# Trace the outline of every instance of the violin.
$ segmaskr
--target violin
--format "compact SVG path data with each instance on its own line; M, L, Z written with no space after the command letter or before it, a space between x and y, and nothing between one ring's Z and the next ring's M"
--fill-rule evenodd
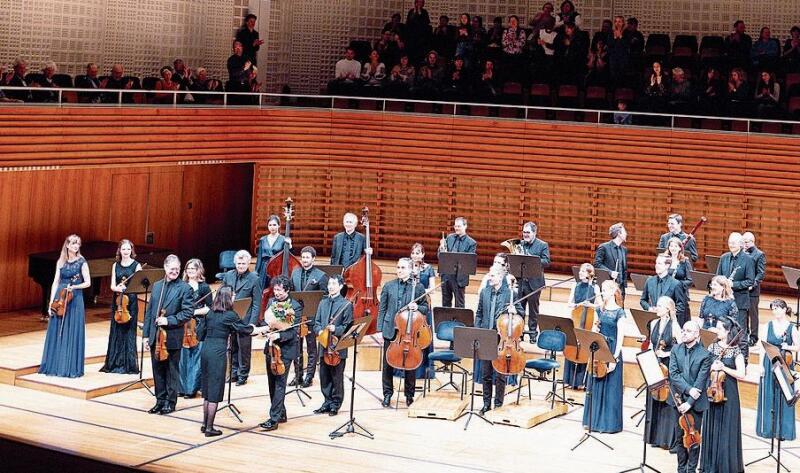
M281 357L281 348L274 342L270 341L270 371L273 375L280 376L284 375L286 371L286 367Z
M375 289L381 284L382 272L379 266L372 261L371 255L365 253L358 261L344 270L343 275L345 283L348 287L348 295L352 289L363 295L360 298L353 296L348 298L354 307L354 314L365 316L372 314L378 315L379 309L379 303ZM369 210L365 205L362 209L361 223L365 228L366 248L371 248L370 243ZM373 317L365 334L371 334L377 332L377 317Z
M497 330L500 336L500 341L498 347L498 356L492 361L492 365L496 372L503 375L512 375L520 373L524 370L526 361L525 353L520 344L525 327L524 320L519 314L513 314L506 309L506 315L500 316L497 320Z
M267 264L266 269L266 273L270 279L280 275L288 277L294 269L302 267L301 263L298 257L292 254L289 243L285 241L282 251L271 258ZM285 221L284 238L289 240L291 233L291 223L294 217L294 206L292 198L288 197L285 202L283 213ZM273 296L272 287L266 287L263 292L262 299L267 300Z
M115 322L119 324L127 324L131 319L131 315L129 311L129 304L130 300L128 295L121 291L116 298L115 305L116 307L114 317ZM122 279L118 285L124 285L132 278L135 273ZM147 263L143 263L142 269L147 266Z
M196 331L197 322L194 315L183 325L184 331L182 345L182 347L188 349L196 347L199 343ZM212 292L210 292L205 295L193 303L193 306L196 307L204 300L212 294Z
M711 370L709 377L709 384L707 390L707 394L709 402L716 403L721 403L727 401L727 398L725 394L724 385L727 375L723 370ZM726 348L723 348L719 355L717 356L716 361L720 361L726 352L733 346L737 346L742 334L744 333L744 330L740 330Z
M394 338L389 344L386 351L386 362L394 368L404 370L414 370L422 364L423 358L423 350L432 344L432 333L425 316L419 311L410 309L411 304L416 302L427 295L422 294L396 313L394 320L396 332ZM412 277L412 295L416 293L417 278Z
M657 401L662 402L666 402L668 398L669 394L669 388L668 383L665 383L660 387L652 389L650 393L652 398ZM668 378L669 374L669 370L668 366L663 363L659 363L662 373L665 378ZM666 340L660 340L657 348L661 351L666 351Z
M679 418L678 420L679 426L683 432L682 439L683 446L688 450L695 446L700 445L702 437L700 431L696 428L694 417L685 413L679 414ZM680 406L683 402L679 394L675 393L672 389L671 385L668 381L666 385L674 400L676 409Z
M334 349L338 342L338 337L335 336L333 331L326 326L318 333L316 338L318 342L323 348L323 353L322 358L324 363L330 366L337 366L341 361L341 357L338 351ZM347 306L345 303L335 314L331 316L328 322L328 326L335 324L335 322ZM356 299L359 294L357 290L355 297Z
M50 305L51 310L56 316L61 317L65 315L69 305L74 296L71 288L72 284L77 282L80 278L80 273L73 276L67 286L60 289L58 296Z
M586 306L576 306L572 312L572 318L575 327L586 330L590 330L595 325L597 318L596 312L594 308ZM567 345L564 350L564 358L576 364L585 364L589 362L590 352L581 346L573 346Z
M157 330L155 344L155 349L154 353L158 361L164 361L168 359L169 355L167 348L167 334L166 329L162 326L157 326ZM159 317L166 317L166 309L161 309L159 313Z

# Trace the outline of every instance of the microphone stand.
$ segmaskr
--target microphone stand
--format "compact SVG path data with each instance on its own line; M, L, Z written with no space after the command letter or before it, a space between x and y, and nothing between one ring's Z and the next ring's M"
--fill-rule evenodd
M155 396L154 392L146 383L143 378L144 348L144 336L142 335L140 343L140 354L138 379L124 386L117 391L122 392L136 385L140 384L149 392L151 396ZM145 289L145 297L144 314L146 314L149 303L150 285L149 279L143 279L141 284Z

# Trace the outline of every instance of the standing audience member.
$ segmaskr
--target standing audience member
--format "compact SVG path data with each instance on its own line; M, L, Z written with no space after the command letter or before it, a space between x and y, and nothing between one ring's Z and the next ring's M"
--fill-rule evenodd
M250 61L253 65L257 65L257 54L262 44L264 44L264 40L259 38L259 32L255 28L257 16L251 13L251 14L246 15L243 26L236 34L235 40L242 44L243 52L242 54L245 59Z

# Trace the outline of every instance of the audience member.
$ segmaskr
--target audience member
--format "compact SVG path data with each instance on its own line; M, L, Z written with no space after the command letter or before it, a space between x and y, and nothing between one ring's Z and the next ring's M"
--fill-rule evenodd
M449 24L449 17L445 15L439 16L439 21L436 27L433 31L431 42L432 48L438 52L441 57L446 58L452 57L454 55L455 47L455 27Z
M608 37L612 32L613 26L613 22L608 19L604 19L601 24L601 29L593 34L590 46L590 50L594 50L596 45L597 40L601 38L607 41L608 45Z
M762 68L767 68L774 69L777 65L778 60L780 53L780 46L779 42L771 37L771 32L769 27L764 26L761 30L757 41L753 43L751 50L751 64L754 69Z
M172 80L173 72L172 68L168 66L161 67L160 74L161 78L155 84L155 90L160 91L175 91L180 90L180 84ZM169 104L173 103L176 99L173 94L162 92L156 92L154 101L158 103Z
M733 30L729 36L725 39L725 48L728 61L733 67L746 68L750 66L750 55L752 47L752 40L750 36L746 34L746 24L741 20L737 20L733 26Z
M638 75L642 69L644 62L644 52L645 40L643 35L638 29L638 20L634 17L629 17L626 23L625 37L627 37L627 41L629 53L629 58L628 62L630 75Z
M672 77L669 94L668 111L675 114L688 114L694 112L695 94L691 83L687 78L684 70L679 67L672 68Z
M553 83L553 75L555 52L555 44L558 33L553 29L555 24L555 18L551 16L542 22L542 28L538 32L536 42L538 47L532 49L533 53L533 59L531 62L531 80L540 83Z
M470 68L473 60L474 48L472 33L472 24L470 15L466 13L459 14L459 20L456 29L456 37L455 56L462 58L465 67Z
M227 59L227 69L230 76L225 88L229 92L249 92L249 80L250 70L253 66L252 61L243 56L243 46L241 42L237 40L233 42L233 54ZM233 95L229 97L229 102L235 103L245 103L242 96Z
M383 28L383 31L390 31L394 35L400 35L401 38L405 39L405 26L402 22L402 18L400 13L394 13L391 18L390 22L386 23Z
M781 94L780 84L776 81L774 73L764 70L760 73L760 77L755 89L755 101L757 116L761 118L777 118L778 105L780 100L780 92Z
M745 71L738 67L731 70L728 82L728 112L731 116L740 117L744 117L748 115L750 110L750 106L751 94Z
M0 89L0 103L20 103L24 101L16 99L9 97ZM3 72L3 66L4 65L0 64L0 83L5 83Z
M627 101L623 100L617 100L617 111L613 115L613 123L620 125L631 125L633 122L631 113L624 113L627 111L628 105Z
M430 17L425 7L425 0L414 0L414 6L407 14L405 27L406 33L406 46L412 63L416 64L420 62L429 44L431 33Z
M515 14L508 17L508 26L504 32L502 40L503 58L503 70L505 80L509 80L523 83L525 75L523 49L526 43L526 35L524 30L519 27L519 19Z
M395 40L395 35L389 30L383 30L380 38L374 44L373 49L377 51L380 57L388 69L390 69L396 64L399 59L399 51L398 46Z
M335 95L355 95L358 84L357 82L361 72L361 64L355 59L355 52L353 48L349 47L345 51L345 57L336 62L334 79L328 83L328 93Z
M473 63L477 63L479 59L484 57L485 50L488 37L487 32L483 25L483 18L480 16L474 16L471 20L471 38L473 54Z
M543 4L541 11L537 12L530 21L529 25L533 38L529 38L529 40L534 41L538 40L539 31L548 27L548 26L552 29L555 24L555 17L553 16L554 6L550 1Z
M189 90L189 88L193 79L191 69L187 67L182 59L179 58L174 60L173 65L173 81L179 84L181 90Z
M222 83L218 80L209 78L206 70L204 67L200 67L195 70L196 75L190 86L190 90L194 92L201 92L222 91ZM196 103L200 104L205 103L209 103L209 101L217 99L218 96L207 94L196 94L192 94Z
M5 85L13 87L30 87L25 78L27 69L27 62L21 58L17 58L14 63L12 72L5 77ZM32 93L28 90L6 90L6 94L9 98L18 100L20 101L29 102L33 100Z
M124 76L124 68L122 64L114 64L111 69L109 76L100 81L100 88L105 89L126 90L130 90L134 88L134 79ZM119 99L118 93L104 93L101 100L105 103L117 103ZM134 101L133 93L123 93L122 98L122 103L133 103Z
M615 16L613 22L612 31L607 35L608 55L608 71L611 83L616 86L622 83L625 75L628 70L628 66L630 54L630 47L629 42L631 35L626 33L625 19L621 16Z
M572 23L567 23L563 25L563 30L557 34L555 46L556 71L562 84L579 84L584 77L584 72L588 50L588 44L583 40L583 36L577 34L577 26Z
M449 68L444 81L442 91L444 100L453 102L464 101L470 101L471 89L472 81L468 69L466 68L464 59L460 56L456 56Z
M701 85L699 89L699 108L706 115L719 115L722 113L725 94L725 87L723 81L720 76L719 70L713 67L709 67L702 75Z
M257 53L264 41L259 38L259 32L255 28L257 16L253 14L249 14L245 17L243 26L236 32L235 40L241 43L243 51L242 55L245 59L250 61L252 65L257 65Z
M607 86L609 82L609 68L608 64L609 56L609 52L604 38L598 38L594 49L588 53L587 72L585 86Z
M500 16L493 18L493 23L487 33L487 38L486 59L500 60L502 52L503 33L504 35L503 20Z
M796 26L793 26L790 31L790 36L785 42L781 58L782 62L782 68L785 73L800 72L800 27Z
M94 63L89 63L86 68L86 75L76 76L75 85L77 88L90 89L96 89L100 88L100 81L97 75L98 73L98 66ZM77 94L79 102L86 103L101 103L101 94L90 92L79 92Z
M555 30L563 30L567 23L572 23L578 30L582 25L582 19L580 14L576 10L574 4L571 0L566 0L561 3L559 12L556 16Z
M375 50L372 50L369 57L369 61L364 63L362 68L360 77L363 83L365 94L371 96L380 96L383 86L383 81L386 76L386 68L385 63L381 62L379 53Z
M439 62L439 54L435 51L430 51L427 56L425 64L420 67L416 81L417 87L417 93L420 98L428 100L434 100L438 98L445 72L444 68Z
M478 78L475 89L477 100L483 102L495 102L499 94L500 88L500 83L499 78L494 69L494 61L488 58L484 63L482 72Z
M58 69L56 64L52 61L48 61L42 69L42 73L38 75L30 81L32 87L53 88L58 88L58 85L54 82L53 78ZM47 103L58 103L58 92L50 90L51 91L32 91L33 101Z
M410 64L409 55L404 53L400 57L400 62L392 68L388 81L387 90L387 95L397 98L409 98L414 88L414 83L416 72L414 66Z
M660 112L664 110L670 88L669 79L663 70L661 62L655 61L652 65L652 71L647 82L646 82L642 99L642 110L650 112Z

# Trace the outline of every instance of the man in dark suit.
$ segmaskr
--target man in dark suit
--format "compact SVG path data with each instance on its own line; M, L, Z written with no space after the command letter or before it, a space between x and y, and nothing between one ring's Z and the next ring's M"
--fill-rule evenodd
M222 283L233 288L235 300L252 298L247 312L243 319L245 323L255 325L258 321L261 307L262 295L261 283L257 273L249 271L249 266L252 258L249 252L245 250L238 250L234 257L236 268L228 271L223 275ZM239 334L231 337L231 376L235 377L237 386L246 384L250 372L252 339L250 335L244 334Z
M701 432L702 414L709 406L709 402L705 392L708 382L710 369L713 358L700 341L700 329L696 322L688 321L683 327L682 336L682 343L673 348L670 355L669 368L669 379L675 398L671 396L666 400L670 406L676 406L679 412L692 417L697 431ZM676 422L676 451L678 458L678 473L696 473L700 450L700 445L693 446L691 450L687 450L680 439L684 434Z
M75 87L83 89L99 89L101 86L98 76L98 66L94 63L88 63L86 69L86 75L80 75L75 77ZM78 92L78 99L80 103L100 103L102 94L90 92Z
M627 267L627 248L623 246L627 238L627 232L622 222L612 225L609 229L609 233L611 240L598 246L595 257L594 264L595 268L606 270L611 274L611 278L617 282L624 300L627 278L628 274Z
M441 240L439 249L439 253L444 252L476 253L477 247L476 241L467 235L467 220L463 217L457 217L454 221L454 233L449 234L446 238ZM451 274L442 274L442 307L453 307L453 299L455 299L455 307L460 308L464 308L465 304L465 289L469 283L469 275L460 275L457 277Z
M669 274L669 270L671 262L671 258L664 255L660 255L656 257L655 268L656 275L647 278L640 300L641 309L655 311L656 306L659 298L663 296L668 296L674 301L676 308L676 313L680 314L685 312L688 302L685 297L686 294L681 285L674 277Z
M322 299L318 307L313 326L314 333L319 334L324 330L330 330L335 337L341 337L353 322L353 305L340 294L344 283L341 276L335 275L328 278L328 295ZM315 414L327 413L331 416L337 415L342 403L344 389L343 376L347 355L347 349L338 351L341 361L335 366L331 366L326 363L322 351L326 349L320 345L318 349L320 353L320 378L321 390L324 397L324 402L318 409L314 410Z
M328 276L322 271L314 266L315 262L316 252L312 246L306 246L301 251L301 268L296 268L291 275L292 291L298 292L303 291L327 291ZM305 337L306 347L308 357L306 367L303 366L303 338L297 337L297 356L294 362L295 378L288 384L295 387L298 383L303 387L310 387L316 372L317 354L317 345L313 331L308 329L308 333Z
M716 272L717 275L722 275L731 280L735 300L739 313L737 319L740 327L745 327L747 322L747 315L750 304L750 289L755 283L755 266L753 260L747 252L743 251L743 239L740 233L735 232L730 234L728 241L729 251L722 255Z
M533 222L528 222L523 226L521 247L525 255L530 255L539 257L543 269L550 265L550 255L548 243L537 238L537 225ZM528 311L528 326L531 333L530 337L531 343L535 342L538 337L537 321L539 312L540 292L525 299L521 304L523 309L521 313L524 317L526 306ZM519 290L518 297L523 298L532 292L544 286L545 282L543 274L540 278L520 279L518 283Z
M422 296L425 291L421 284L414 285L411 279L412 262L410 258L400 258L397 263L396 269L397 279L387 282L381 290L379 311L376 325L378 330L382 332L384 343L384 357L391 342L395 339L396 333L395 317L399 310L408 304L411 311L419 311L425 315L428 310L427 299L423 298L417 303L410 302ZM383 407L389 407L393 393L393 378L394 368L384 359L382 371ZM416 383L416 369L405 370L404 386L406 403L409 407L413 402Z
M750 297L748 313L748 330L750 331L749 344L751 346L755 345L758 340L759 314L760 292L760 286L765 277L766 267L766 257L763 251L758 248L755 244L755 235L751 232L745 232L743 235L743 246L745 251L750 255L754 262L755 272L754 284L750 288L749 293Z
M366 241L365 236L355 230L358 221L356 215L352 213L346 213L343 218L343 225L346 231L337 233L333 239L330 265L341 265L346 268L357 262L363 253L372 254L372 248L366 248Z
M479 328L496 330L497 324L497 316L506 309L513 314L522 314L523 309L521 304L510 305L513 298L513 294L509 286L503 283L505 276L504 272L499 267L492 267L489 272L488 284L481 290L475 318L475 327ZM483 386L483 407L480 412L486 414L492 407L492 388L494 383L494 407L502 407L507 380L505 375L495 374L491 361L481 361L481 379Z
M677 238L683 242L685 240L689 237L689 241L685 243L684 252L690 256L692 262L696 262L698 258L698 254L696 244L696 240L692 237L690 238L688 234L682 230L683 218L681 215L676 213L668 216L668 232L661 235L658 246L658 248L668 249L668 241L672 238Z
M27 64L25 60L21 58L15 60L12 73L5 79L6 85L13 87L30 87L31 85L25 79L27 68ZM34 101L30 90L7 90L6 95L10 98L21 101L28 102Z
M194 310L192 288L179 278L180 272L180 261L176 255L168 255L164 262L165 278L156 282L153 286L143 326L143 337L145 341L145 348L150 350L157 403L148 412L152 414L168 414L175 411L179 387L179 364L184 332L183 324L193 316ZM168 356L166 360L158 360L156 353L160 329L164 329L166 336L166 345Z
M290 281L286 276L280 275L272 279L270 283L273 290L273 297L266 304L264 323L268 325L271 330L280 330L267 335L268 341L264 349L271 405L269 413L269 419L259 425L267 431L278 429L278 424L288 421L285 404L286 381L288 374L288 368L282 375L274 374L270 368L272 360L271 344L277 345L281 351L281 360L287 368L297 357L297 341L298 327L284 329L288 325L292 325L300 320L303 308L299 302L289 297ZM273 307L273 303L281 303L289 301L294 312L293 320L287 320L286 316Z

